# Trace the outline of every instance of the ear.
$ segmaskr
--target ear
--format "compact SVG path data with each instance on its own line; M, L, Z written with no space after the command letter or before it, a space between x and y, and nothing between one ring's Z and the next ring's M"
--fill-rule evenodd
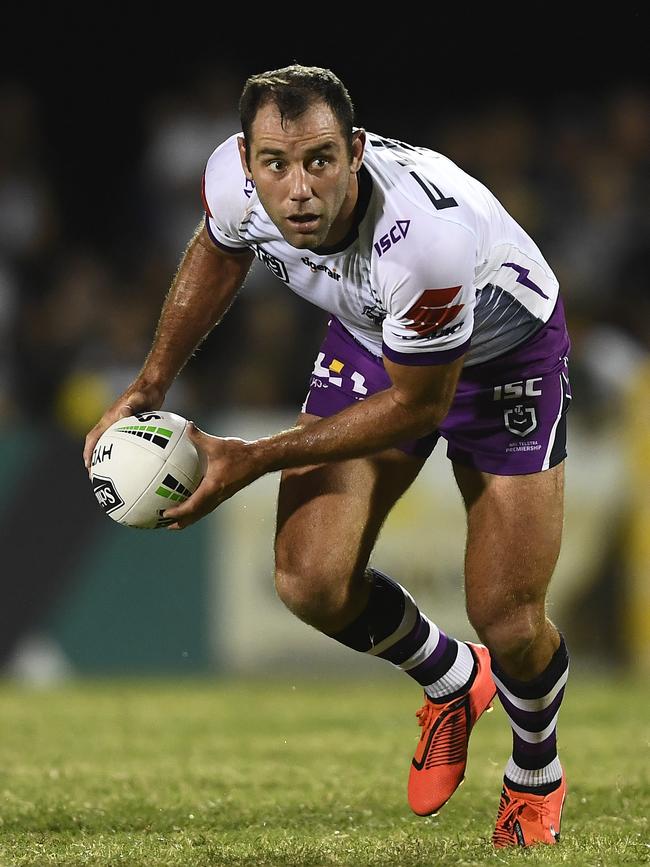
M366 133L364 129L358 129L353 133L352 142L352 150L351 173L357 173L359 170L363 161L366 142Z
M243 171L248 180L253 180L253 178L249 168L247 157L245 140L243 136L238 136L237 141L240 159Z

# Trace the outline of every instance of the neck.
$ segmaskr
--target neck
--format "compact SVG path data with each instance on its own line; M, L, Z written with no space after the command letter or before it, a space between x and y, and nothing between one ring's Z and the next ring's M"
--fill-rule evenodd
M353 223L355 210L358 201L359 193L358 173L352 173L344 201L323 245L325 247L335 246L347 235Z

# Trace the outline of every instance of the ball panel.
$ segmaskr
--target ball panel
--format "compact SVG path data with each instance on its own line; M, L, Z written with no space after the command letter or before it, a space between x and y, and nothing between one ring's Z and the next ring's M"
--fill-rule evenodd
M137 441L118 439L106 431L100 439L95 450L91 478L96 497L100 505L112 519L119 522L141 495L143 490L148 488L152 480L164 464L163 458L145 448Z
M122 511L121 516L118 520L128 526L149 529L162 527L173 521L163 518L162 514L166 509L183 502L192 494L196 487L188 476L168 461L160 469L146 490L138 500L129 510Z
M137 442L145 449L166 458L174 450L182 436L187 425L187 420L173 413L151 412L128 417L120 420L112 425L106 432L117 438Z
M174 466L184 473L189 482L188 487L191 487L192 491L197 487L204 474L199 455L196 448L190 439L186 428L172 453L169 454L168 460L174 464Z

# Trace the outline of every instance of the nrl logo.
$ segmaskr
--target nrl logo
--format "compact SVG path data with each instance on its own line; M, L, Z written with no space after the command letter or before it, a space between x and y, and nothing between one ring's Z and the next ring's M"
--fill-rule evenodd
M504 410L504 421L506 429L516 436L524 437L533 432L537 427L537 421L535 407L525 407L522 405L517 405L512 409Z

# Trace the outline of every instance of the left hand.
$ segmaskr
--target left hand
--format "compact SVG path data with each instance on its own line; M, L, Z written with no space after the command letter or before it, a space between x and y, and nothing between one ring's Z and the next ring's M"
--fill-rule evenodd
M223 502L263 474L263 471L257 470L253 461L249 442L235 438L221 438L209 435L199 429L191 421L188 433L189 437L203 457L206 467L205 475L195 492L184 503L165 510L164 517L176 519L168 528L174 530L183 529L197 521L212 511Z

